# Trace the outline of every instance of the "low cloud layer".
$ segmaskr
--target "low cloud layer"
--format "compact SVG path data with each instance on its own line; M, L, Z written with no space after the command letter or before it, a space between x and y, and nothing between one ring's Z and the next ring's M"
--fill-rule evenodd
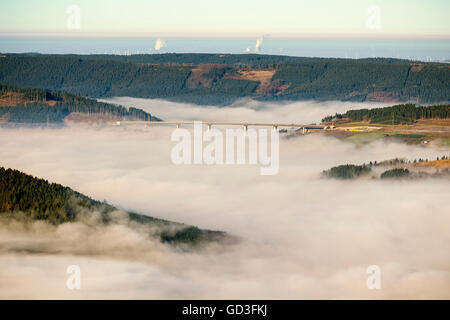
M54 227L38 224L26 231L21 226L2 225L0 240L0 297L31 298L276 298L449 298L450 276L449 235L449 215L448 180L435 180L387 182L378 180L339 181L320 179L320 171L338 164L377 161L398 157L413 158L432 158L449 154L450 150L394 143L376 142L360 147L321 135L308 135L280 141L280 174L273 176L259 176L259 166L242 165L222 166L174 166L170 160L170 151L174 143L170 141L171 127L111 127L70 125L61 129L36 129L0 128L0 157L2 166L15 168L71 187L94 198L107 201L122 208L215 230L222 230L244 238L241 244L225 248L214 246L198 252L182 252L146 238L144 231L130 229L123 225L112 228L88 228L79 224ZM349 104L301 102L278 106L250 101L232 108L198 107L156 100L117 98L117 102L143 108L167 120L194 119L210 120L316 122L324 115L345 110ZM69 264L81 265L82 289L76 292L65 289L66 269ZM382 289L373 291L366 289L366 267L376 264L382 269Z
M242 122L240 121L291 123L309 124L310 123L319 122L325 116L344 112L350 109L380 107L388 105L384 103L373 103L367 104L363 103L334 101L330 102L302 101L278 103L274 102L270 103L246 99L238 101L229 107L203 106L192 104L178 103L157 99L147 99L124 97L116 97L109 99L102 100L108 102L126 106L140 108L152 114L165 120L186 120L231 121Z

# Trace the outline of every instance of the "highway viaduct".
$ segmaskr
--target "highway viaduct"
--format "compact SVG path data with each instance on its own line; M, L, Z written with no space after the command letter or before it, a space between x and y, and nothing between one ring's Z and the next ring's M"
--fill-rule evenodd
M203 121L136 121L127 120L123 121L110 122L110 124L115 125L136 125L153 126L170 125L174 125L178 128L182 126L188 126L196 124L201 124L207 126L209 131L211 127L222 126L239 126L243 127L245 133L249 126L254 127L271 127L276 130L281 127L288 128L295 128L302 129L303 133L306 133L307 130L323 130L330 129L330 126L317 125L311 124L309 125L293 123L271 123L249 122L225 122Z

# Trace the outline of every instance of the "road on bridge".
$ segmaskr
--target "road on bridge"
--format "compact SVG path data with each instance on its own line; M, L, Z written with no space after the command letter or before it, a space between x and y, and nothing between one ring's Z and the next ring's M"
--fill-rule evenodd
M247 122L225 122L203 121L130 121L120 121L112 122L109 124L120 125L175 125L178 127L185 125L189 125L200 124L208 126L209 129L213 126L241 126L245 128L250 126L269 127L273 127L275 130L279 127L304 128L305 129L324 129L331 128L326 126L320 125L311 124L307 125L305 124L289 123L269 123Z

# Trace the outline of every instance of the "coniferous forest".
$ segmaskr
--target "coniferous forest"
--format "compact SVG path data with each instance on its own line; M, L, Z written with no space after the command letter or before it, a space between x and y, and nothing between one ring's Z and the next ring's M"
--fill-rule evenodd
M0 59L0 83L21 87L33 87L61 92L67 92L81 96L95 98L119 96L129 96L147 98L165 98L177 101L219 105L225 105L243 97L265 100L299 100L314 99L318 100L416 102L421 103L448 102L450 95L450 69L449 64L416 62L407 60L378 58L353 60L354 59L306 58L249 54L238 55L200 54L161 54L124 56L106 55L51 55L29 54L5 54ZM238 76L241 72L267 70L274 73L268 80L270 85L264 87L255 79ZM198 69L203 63L214 69L200 75L201 81L194 86L192 80L199 76Z
M34 123L55 123L62 122L64 118L73 113L82 113L90 115L102 115L104 118L113 120L118 119L140 120L147 121L157 121L159 119L144 111L133 107L127 109L125 107L107 103L99 102L94 99L85 98L66 93L51 92L47 90L32 88L17 88L0 84L0 96L3 106L0 107L0 120L7 122Z
M0 218L15 219L27 222L41 220L54 224L68 223L78 221L82 214L100 213L103 224L114 223L109 214L118 209L104 202L100 202L92 199L67 187L28 175L17 170L0 168ZM160 229L160 241L174 243L195 243L212 240L225 235L220 232L202 230L196 227L171 222L135 213L126 212L130 221L142 224L154 225Z

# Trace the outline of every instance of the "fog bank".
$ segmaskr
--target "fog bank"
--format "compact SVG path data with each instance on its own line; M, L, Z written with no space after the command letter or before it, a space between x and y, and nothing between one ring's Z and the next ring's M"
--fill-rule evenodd
M70 187L96 199L105 200L121 208L214 230L221 230L243 238L242 244L229 247L213 246L197 252L180 251L149 239L142 230L132 230L121 224L113 228L88 228L79 224L50 227L40 223L26 230L16 225L0 225L0 298L195 298L206 299L229 298L237 299L280 298L294 299L311 298L450 298L450 264L449 245L450 205L448 180L387 181L375 180L341 181L321 179L320 171L339 164L379 161L397 157L433 159L450 153L450 148L427 147L377 141L360 147L333 138L315 134L280 140L280 172L273 176L260 176L259 166L243 165L175 165L171 163L170 152L175 143L170 141L172 127L115 127L73 124L63 128L50 129L0 128L0 165L17 169ZM345 105L318 105L319 111L299 103L300 112L288 105L278 110L270 104L252 108L205 108L201 114L203 120L271 120L287 121L297 113L298 118L314 122L323 115L345 110ZM194 107L149 100L148 111L169 121L179 113L185 119L198 119ZM80 265L82 274L82 289L70 292L65 286L67 265ZM366 267L378 264L382 273L382 290L366 289Z
M168 121L175 120L229 121L242 122L248 121L252 122L283 123L298 123L302 124L319 123L322 118L328 115L334 115L336 112L341 113L351 109L370 108L386 106L392 104L375 102L371 103L333 101L323 102L319 102L312 100L304 101L264 102L248 99L243 99L235 102L233 105L225 107L209 106L200 106L195 104L179 103L158 99L148 99L125 97L115 97L108 99L101 100L107 102L122 105L126 107L133 107L140 108L160 118Z

